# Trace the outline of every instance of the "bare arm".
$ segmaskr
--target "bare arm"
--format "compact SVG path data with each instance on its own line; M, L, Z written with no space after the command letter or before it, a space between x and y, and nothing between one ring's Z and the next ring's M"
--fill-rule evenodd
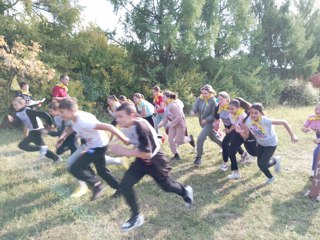
M56 147L58 148L65 140L66 138L74 132L72 128L70 127L66 127L62 133L61 134L59 138L56 143Z
M238 125L237 124L234 128L236 132L240 134L242 138L246 140L247 138L248 140L250 132L248 128L245 124L240 125L242 126Z
M108 131L114 135L118 138L124 143L127 144L129 144L129 138L128 138L118 129L112 125L111 124L99 123L97 124L96 125L95 130L103 130Z
M115 144L110 144L108 147L108 148L113 154L121 156L134 157L140 158L143 159L150 159L152 155L152 153L150 152L143 152L136 148L132 149L128 149L123 146Z
M297 136L294 134L292 130L287 121L283 120L272 120L272 124L275 125L283 125L289 134L290 134L291 140L294 143L298 141L298 140Z

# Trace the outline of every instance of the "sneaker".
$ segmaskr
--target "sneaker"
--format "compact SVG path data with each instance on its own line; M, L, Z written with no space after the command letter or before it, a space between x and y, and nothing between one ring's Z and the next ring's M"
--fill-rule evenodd
M121 158L111 157L107 155L105 155L105 159L106 165L120 165L124 164L122 163L122 159Z
M245 163L249 160L249 157L247 152L244 152L241 156L240 162Z
M42 159L45 158L46 154L48 150L48 146L43 146L45 145L41 146L40 147L39 151L40 153L40 157L38 158Z
M61 157L57 157L59 158L55 161L54 162L55 164L63 162L65 160Z
M144 217L141 213L137 215L132 217L126 222L121 225L121 230L125 232L128 231L129 231L135 228L142 226L144 222Z
M71 198L78 198L86 194L89 190L87 186L88 185L79 185L81 186L77 187L71 195Z
M193 195L193 191L192 187L188 185L188 186L185 187L186 193L185 198L184 196L185 205L187 208L191 208L193 204L194 200Z
M92 192L93 190L92 198L91 196L91 201L95 201L97 198L101 196L104 191L104 188L102 184L101 183L96 186L94 186Z
M196 167L198 167L201 163L201 157L197 156L194 161L195 162L193 162Z
M232 172L232 174L228 175L228 179L236 179L234 180L239 179L240 179L241 176L240 173L236 172Z
M275 157L271 159L274 159L276 163L275 162L274 168L276 173L280 173L281 171L281 160L279 156Z
M173 161L181 160L180 156L178 155L180 154L176 154L171 158L169 159Z
M310 177L314 177L315 171L316 170L311 170L311 174Z
M227 171L228 169L228 165L226 164L222 164L221 163L220 168L222 171Z
M195 142L193 136L193 135L188 136L190 137L190 141L189 143L194 149L195 147Z
M266 179L265 184L271 184L275 182L275 177L274 176L271 178L267 178L267 181Z
M113 198L118 198L122 195L122 191L119 189L115 191L115 193L110 197Z

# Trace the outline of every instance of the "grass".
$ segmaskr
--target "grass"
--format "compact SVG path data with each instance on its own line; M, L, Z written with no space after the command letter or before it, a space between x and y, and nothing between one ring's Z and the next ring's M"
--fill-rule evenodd
M255 163L239 166L243 178L238 181L227 180L228 172L220 172L221 155L217 146L209 140L206 141L203 163L198 170L192 167L194 155L190 150L189 144L180 148L183 161L172 163L172 175L184 184L189 184L194 188L195 206L191 209L186 209L181 198L175 195L163 192L150 177L145 177L136 187L141 209L145 217L145 225L128 233L121 233L118 226L130 216L129 210L123 199L109 199L113 192L109 186L102 198L94 202L89 201L89 194L79 199L69 199L70 194L76 186L74 179L67 173L65 164L53 165L50 160L38 161L38 153L29 153L18 150L17 144L22 137L20 132L1 130L0 145L1 172L0 177L0 239L125 239L283 239L320 239L320 216L319 209L320 203L307 199L303 195L311 185L309 174L311 167L314 133L305 134L300 131L306 117L313 112L313 107L295 108L279 107L268 111L267 115L273 118L287 119L299 138L299 143L291 144L289 136L281 126L276 128L279 139L277 154L282 157L283 169L282 173L276 176L277 180L275 184L267 186L260 186L265 179ZM196 136L200 131L196 118L188 118L189 131ZM125 171L121 168L111 167L116 176L120 179ZM52 148L55 140L50 137L44 138ZM168 155L172 155L167 144L162 147Z

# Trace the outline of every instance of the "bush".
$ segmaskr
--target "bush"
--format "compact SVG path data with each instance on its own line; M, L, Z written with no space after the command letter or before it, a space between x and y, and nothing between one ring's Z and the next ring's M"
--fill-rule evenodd
M284 84L284 88L282 92L281 91L280 103L292 106L301 106L312 105L319 101L319 90L313 87L311 84L301 80L287 80Z

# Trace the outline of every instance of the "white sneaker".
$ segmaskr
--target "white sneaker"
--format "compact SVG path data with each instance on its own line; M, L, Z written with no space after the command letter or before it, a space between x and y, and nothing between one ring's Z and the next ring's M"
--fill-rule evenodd
M107 165L120 165L124 164L122 163L122 159L121 158L111 157L107 155L105 155L105 161Z
M314 177L315 171L316 170L311 170L311 175L309 176Z
M220 167L221 170L225 172L226 171L228 170L228 165L226 164L221 164Z
M63 162L65 160L61 157L60 157L55 161L54 162L55 164Z
M275 177L274 176L271 178L267 178L267 181L266 179L265 184L271 184L275 182Z
M236 179L234 180L239 179L241 178L241 177L240 173L236 172L232 172L232 174L228 175L228 179Z
M185 187L186 193L186 197L184 197L185 205L187 208L191 208L193 204L194 200L193 195L193 191L192 187L188 185L188 186Z
M135 228L142 226L144 222L144 217L141 213L137 215L132 217L126 222L121 225L121 230L125 232L128 231L129 231Z
M281 160L280 156L276 156L276 157L271 158L274 159L276 163L274 166L275 171L276 173L280 173L281 171Z
M40 146L40 151L39 149L40 154L39 158L40 160L45 158L45 156L48 150L48 146L42 145L44 146Z

